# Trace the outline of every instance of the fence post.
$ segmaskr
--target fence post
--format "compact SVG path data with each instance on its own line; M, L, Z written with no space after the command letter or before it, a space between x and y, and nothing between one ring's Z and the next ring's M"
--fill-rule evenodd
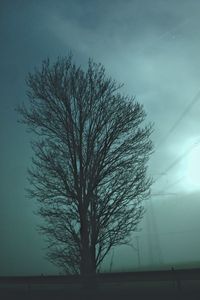
M174 267L171 268L172 272L173 280L175 283L176 288L178 292L178 294L181 294L182 290L181 286L181 282L180 278L174 268Z

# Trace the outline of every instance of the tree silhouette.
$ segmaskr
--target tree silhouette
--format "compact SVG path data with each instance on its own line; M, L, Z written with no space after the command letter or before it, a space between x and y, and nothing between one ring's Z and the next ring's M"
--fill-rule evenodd
M147 164L152 148L150 137L152 130L152 125L142 126L146 116L142 105L136 102L134 98L122 95L118 92L121 86L112 79L106 76L104 67L89 60L86 71L72 63L72 56L58 59L53 65L48 59L44 61L40 70L36 70L27 76L28 94L29 103L20 105L17 109L21 117L21 122L26 124L35 137L32 143L34 154L32 161L32 167L28 170L30 183L29 196L38 200L39 204L38 214L43 217L44 221L40 227L40 231L48 238L48 259L68 273L79 273L83 275L91 275L96 273L101 263L112 247L128 243L131 235L144 214L143 200L147 198L150 192L151 180L147 175Z

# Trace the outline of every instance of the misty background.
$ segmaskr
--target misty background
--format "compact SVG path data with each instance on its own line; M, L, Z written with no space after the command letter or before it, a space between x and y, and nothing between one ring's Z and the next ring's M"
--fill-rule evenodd
M139 231L133 234L133 247L128 246L120 247L110 253L102 267L102 271L121 271L152 268L191 267L200 265L200 117L200 2L196 0L137 0L94 0L24 1L0 0L0 170L0 275L24 275L59 274L59 270L45 259L45 238L37 233L36 227L40 220L33 212L36 207L36 203L27 199L25 189L28 185L27 178L27 168L31 163L32 152L30 146L31 137L26 131L25 127L17 122L18 117L14 109L17 105L26 100L26 90L25 79L28 72L32 72L35 67L40 67L42 60L48 57L53 61L59 56L66 56L71 50L76 64L86 65L89 57L104 65L108 74L118 81L124 83L121 93L135 96L138 101L143 104L147 114L147 122L154 122L153 140L154 144L154 152L149 162L149 172L154 179L151 198L145 203L146 213L143 220L138 227Z

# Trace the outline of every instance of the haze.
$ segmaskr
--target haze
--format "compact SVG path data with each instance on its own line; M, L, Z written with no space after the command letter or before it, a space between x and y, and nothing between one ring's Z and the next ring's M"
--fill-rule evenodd
M200 2L193 0L189 1L183 0L152 0L70 1L1 1L0 3L0 72L0 134L1 138L0 175L0 275L24 275L59 274L59 270L45 260L45 239L36 232L38 217L33 214L36 204L26 199L27 169L31 162L30 137L23 126L17 123L17 115L13 108L26 99L25 77L48 56L53 60L72 51L77 64L84 65L91 56L95 62L101 62L112 77L125 84L121 92L135 95L137 100L144 105L149 121L154 123L153 140L156 148L149 163L149 172L155 180L151 198L146 204L147 212L144 219L139 226L140 231L133 235L133 246L139 247L139 252L128 246L116 249L107 259L101 270L123 270L168 268L184 266L188 267L199 266L200 258L199 218L200 212L200 35Z

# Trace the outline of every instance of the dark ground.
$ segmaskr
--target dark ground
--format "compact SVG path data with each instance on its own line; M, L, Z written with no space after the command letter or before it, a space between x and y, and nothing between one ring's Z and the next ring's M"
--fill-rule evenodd
M166 271L142 272L103 274L97 277L98 284L96 288L93 283L88 289L83 287L79 277L52 276L26 277L0 277L0 300L30 300L45 300L88 299L106 300L115 299L115 300L122 299L137 299L135 300L144 299L159 299L163 300L168 299L172 300L175 299L200 299L200 269L193 269L195 270Z

